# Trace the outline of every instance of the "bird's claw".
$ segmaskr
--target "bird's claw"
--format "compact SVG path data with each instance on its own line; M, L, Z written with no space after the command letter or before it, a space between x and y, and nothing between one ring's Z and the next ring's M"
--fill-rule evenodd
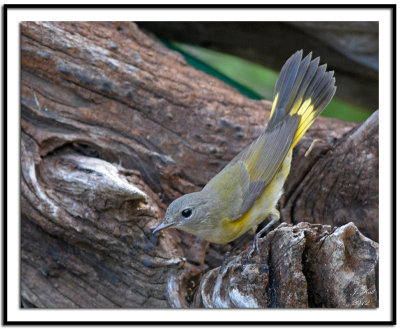
M269 231L279 220L279 216L278 218L274 217L268 224L257 233L255 234L252 245L249 252L247 256L247 262L250 262L250 260L255 250L256 250L259 255L260 255L260 253L258 241L261 236L265 233Z

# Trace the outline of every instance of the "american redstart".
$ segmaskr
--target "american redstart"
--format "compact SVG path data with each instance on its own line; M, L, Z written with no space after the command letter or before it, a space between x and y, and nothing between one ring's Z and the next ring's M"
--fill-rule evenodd
M299 50L291 56L284 65L277 80L269 122L264 132L250 145L241 152L198 192L184 195L171 203L166 212L165 217L161 224L154 229L152 233L168 227L173 227L203 238L214 243L227 243L237 238L249 230L255 232L258 225L267 217L271 218L270 224L276 223L281 217L276 205L282 194L284 183L290 170L292 155L292 150L310 126L331 100L336 91L334 71L326 72L326 64L319 66L319 57L312 60L312 53L302 59L303 50Z

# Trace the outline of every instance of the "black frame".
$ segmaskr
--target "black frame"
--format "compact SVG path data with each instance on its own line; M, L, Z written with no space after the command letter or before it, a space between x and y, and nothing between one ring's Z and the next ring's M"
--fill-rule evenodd
M319 325L397 325L396 310L397 297L396 292L397 285L396 278L396 191L395 187L396 177L396 140L395 136L396 126L396 65L396 15L397 9L395 4L376 4L358 5L354 4L346 5L333 4L325 5L298 4L286 5L171 5L160 4L156 5L123 5L119 4L111 5L70 5L64 4L58 5L34 4L5 4L2 11L3 25L3 89L3 111L2 115L3 145L2 163L3 199L3 253L2 258L3 290L2 325L39 325L43 326L52 325L167 325L181 326L186 325L291 325L295 324L312 326ZM275 9L391 9L391 27L392 33L391 37L392 49L392 74L391 78L392 88L392 159L391 173L393 178L391 187L392 215L392 239L393 243L392 250L392 287L391 320L387 321L300 321L242 321L238 322L222 321L203 321L199 322L189 321L125 321L121 322L115 321L104 322L100 321L9 321L7 317L7 233L7 165L7 82L7 17L9 9L103 9L107 8L120 9L197 9L264 9L268 8Z

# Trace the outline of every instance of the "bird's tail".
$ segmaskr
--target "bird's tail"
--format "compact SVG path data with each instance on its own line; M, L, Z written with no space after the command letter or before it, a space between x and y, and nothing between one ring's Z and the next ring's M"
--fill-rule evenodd
M295 115L300 116L300 121L291 146L293 148L311 125L328 104L332 98L336 91L335 80L333 71L326 72L326 64L319 66L319 57L311 60L312 52L302 59L303 50L299 50L288 59L282 68L275 87L274 99L267 130L271 129L277 125L288 115L293 116Z

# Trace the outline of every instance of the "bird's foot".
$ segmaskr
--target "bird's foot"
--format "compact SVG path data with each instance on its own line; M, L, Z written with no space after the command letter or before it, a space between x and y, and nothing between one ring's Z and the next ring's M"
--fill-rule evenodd
M250 260L255 250L258 254L260 254L259 245L258 246L258 241L261 237L263 235L271 229L275 224L279 222L279 217L275 216L273 216L270 222L265 226L257 233L255 234L252 245L248 254L247 258L247 262L250 262Z

